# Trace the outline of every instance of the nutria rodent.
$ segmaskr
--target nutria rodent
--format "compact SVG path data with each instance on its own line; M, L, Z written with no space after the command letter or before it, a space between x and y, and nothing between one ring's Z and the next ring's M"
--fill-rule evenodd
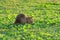
M32 24L33 22L33 21L32 17L27 17L26 19L27 23Z
M21 14L17 15L14 25L15 24L23 24L27 23L32 24L33 22L33 21L32 17L28 17L23 14Z
M24 14L21 14L17 15L14 25L15 24L20 24L18 23L22 24L25 24L26 22L26 16Z

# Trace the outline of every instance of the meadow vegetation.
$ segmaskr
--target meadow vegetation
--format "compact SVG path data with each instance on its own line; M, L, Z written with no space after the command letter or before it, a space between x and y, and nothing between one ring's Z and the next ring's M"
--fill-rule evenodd
M47 1L43 0L44 1L40 0L0 0L0 40L60 40L60 2L59 4L60 1L58 0L52 0L54 1L50 0L51 1L45 0ZM31 17L34 18L34 24L27 24L23 25L19 24L18 26L14 25L13 24L17 15L21 13L23 13L29 16L33 16Z

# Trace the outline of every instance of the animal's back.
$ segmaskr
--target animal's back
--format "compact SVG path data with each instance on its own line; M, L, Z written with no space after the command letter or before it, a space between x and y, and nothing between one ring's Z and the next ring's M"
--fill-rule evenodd
M26 16L24 14L21 14L17 15L15 23L19 23L24 24L26 21Z

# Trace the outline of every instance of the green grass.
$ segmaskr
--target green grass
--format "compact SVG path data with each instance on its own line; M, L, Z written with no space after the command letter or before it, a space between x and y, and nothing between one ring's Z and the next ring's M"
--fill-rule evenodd
M23 0L0 0L0 40L60 40L60 2L59 4L60 1L56 0L58 1L55 0L55 1L50 0L52 1L45 0L47 1L43 0L44 1L40 0L42 1L38 0L25 0L27 1ZM27 24L23 25L19 24L18 26L14 25L13 24L17 15L21 13L23 13L29 16L32 16L34 20L34 24Z

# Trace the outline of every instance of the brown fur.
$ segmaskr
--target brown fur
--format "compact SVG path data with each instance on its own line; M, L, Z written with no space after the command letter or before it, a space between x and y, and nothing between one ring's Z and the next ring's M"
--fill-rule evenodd
M19 16L18 14L14 23L15 24L23 24L27 23L32 24L33 22L33 21L32 17L27 17L23 14L19 14Z
M27 23L32 24L33 22L33 21L32 17L27 17L26 19Z
M22 24L25 24L26 22L26 16L24 14L21 14L17 15L14 25L15 24L20 24L18 23Z

